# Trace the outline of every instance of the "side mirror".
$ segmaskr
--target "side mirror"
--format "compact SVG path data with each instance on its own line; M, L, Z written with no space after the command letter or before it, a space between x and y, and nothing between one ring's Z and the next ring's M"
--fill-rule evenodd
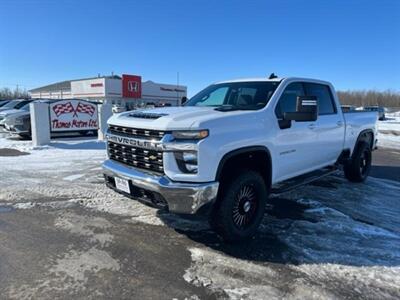
M185 96L181 98L181 105L184 105L188 100L189 99Z
M317 97L315 96L298 96L297 99L296 112L285 112L283 118L288 121L306 122L311 121L316 121L318 117L318 106Z

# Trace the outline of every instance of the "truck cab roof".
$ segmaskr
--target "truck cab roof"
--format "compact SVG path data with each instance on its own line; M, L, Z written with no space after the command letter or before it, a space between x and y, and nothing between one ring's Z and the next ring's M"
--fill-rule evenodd
M266 77L258 77L254 78L241 78L237 79L227 80L216 82L214 84L232 83L239 82L272 82L291 81L297 81L312 82L330 85L332 86L330 82L317 79L300 77L278 77L270 79Z

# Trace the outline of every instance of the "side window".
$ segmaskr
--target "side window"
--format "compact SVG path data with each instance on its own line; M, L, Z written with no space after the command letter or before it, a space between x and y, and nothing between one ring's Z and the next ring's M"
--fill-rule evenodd
M303 96L305 95L302 83L290 83L285 89L281 96L275 109L275 113L278 119L282 119L283 117L283 113L286 112L295 112L296 110L297 98L299 96Z
M304 83L305 91L307 96L316 96L318 100L319 110L319 115L335 114L336 110L329 86L320 84L308 83Z

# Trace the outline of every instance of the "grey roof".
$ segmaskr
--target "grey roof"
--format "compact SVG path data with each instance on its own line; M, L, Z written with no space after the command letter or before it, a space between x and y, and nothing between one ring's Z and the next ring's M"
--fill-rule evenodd
M29 90L29 92L33 93L44 92L57 91L64 90L62 91L71 90L71 81L87 80L100 78L115 79L121 79L121 77L117 75L111 75L113 76L109 76L93 77L80 79L63 81L44 86Z

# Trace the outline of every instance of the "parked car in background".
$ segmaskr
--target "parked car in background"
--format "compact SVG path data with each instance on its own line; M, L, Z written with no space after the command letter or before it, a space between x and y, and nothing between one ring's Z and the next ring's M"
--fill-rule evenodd
M19 113L22 108L24 112L27 108L29 111L29 103L33 101L33 100L28 99L30 100L13 100L8 103L1 108L0 109L0 126L5 127L5 120L7 117L16 113Z
M364 107L364 110L369 111L378 112L378 116L379 120L385 120L385 108L380 106L368 106Z
M341 105L341 108L344 113L349 112L356 111L356 106L350 105Z
M0 107L1 107L8 103L9 102L11 101L9 100L0 100Z
M0 112L0 126L4 127L8 131L13 134L16 134L24 138L27 138L31 136L30 110L30 103L28 103L19 109L10 110L6 111Z
M1 107L0 108L0 112L7 110L18 109L19 109L26 104L31 102L34 100L32 99L15 99L17 100L12 100L10 101L6 104Z
M125 106L120 104L114 104L112 107L112 112L114 113L118 113L125 112L127 110Z

